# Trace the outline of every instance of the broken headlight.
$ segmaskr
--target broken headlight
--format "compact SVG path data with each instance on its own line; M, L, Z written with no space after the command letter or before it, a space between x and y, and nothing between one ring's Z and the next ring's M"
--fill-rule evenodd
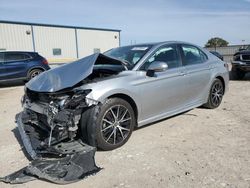
M76 108L83 108L81 107L85 106L85 102L86 96L91 92L90 88L89 90L75 90L75 93L71 98L61 102L63 103L63 104L65 108L75 109Z
M65 104L70 98L68 95L63 95L65 96L61 96L57 98L58 104L61 109L63 108Z

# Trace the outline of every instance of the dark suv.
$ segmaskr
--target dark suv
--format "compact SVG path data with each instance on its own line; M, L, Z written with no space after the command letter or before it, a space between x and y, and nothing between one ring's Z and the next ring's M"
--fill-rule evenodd
M46 59L35 52L20 52L8 51L6 52L0 52L0 81L2 81L17 80L17 79L29 81L32 78L36 76L42 72L50 69L50 68Z
M249 72L250 72L250 46L246 47L248 48L238 51L240 52L235 53L233 58L232 65L232 74L235 79L243 79L246 73Z

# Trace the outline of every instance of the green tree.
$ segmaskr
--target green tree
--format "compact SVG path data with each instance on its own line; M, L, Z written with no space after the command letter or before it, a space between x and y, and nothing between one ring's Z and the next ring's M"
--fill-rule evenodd
M205 47L214 47L216 49L218 47L223 47L228 46L229 43L225 40L221 38L217 37L216 37L209 39L207 43L206 42Z

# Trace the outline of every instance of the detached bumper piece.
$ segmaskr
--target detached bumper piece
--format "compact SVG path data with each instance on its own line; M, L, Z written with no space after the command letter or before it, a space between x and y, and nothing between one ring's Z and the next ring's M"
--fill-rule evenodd
M58 184L66 184L78 181L90 175L97 173L101 169L96 166L94 158L96 148L90 146L83 143L79 140L75 140L66 142L61 142L55 145L49 147L45 149L40 146L41 141L39 139L43 137L42 132L36 129L30 125L22 123L22 113L16 115L16 119L19 131L24 145L26 150L32 159L31 163L26 167L18 171L0 179L0 181L13 184L23 183L37 179L48 181Z

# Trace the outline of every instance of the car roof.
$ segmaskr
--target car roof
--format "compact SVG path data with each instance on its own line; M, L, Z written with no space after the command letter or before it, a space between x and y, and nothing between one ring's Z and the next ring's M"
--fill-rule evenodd
M142 43L128 45L124 46L120 46L123 47L136 46L151 45L152 47L155 46L167 44L174 44L172 43L181 44L187 44L197 46L199 46L188 42L180 41L163 41L161 42L156 42Z

